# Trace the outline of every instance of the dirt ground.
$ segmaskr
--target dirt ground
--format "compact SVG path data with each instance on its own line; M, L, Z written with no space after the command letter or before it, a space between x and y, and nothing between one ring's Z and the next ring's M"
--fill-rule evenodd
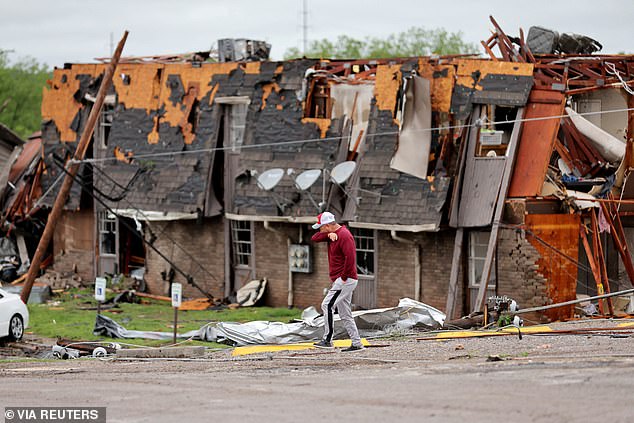
M604 329L594 333L572 334L508 336L437 341L416 339L426 334L420 333L395 339L372 340L373 347L354 353L321 350L287 351L232 357L231 350L208 352L205 358L186 361L97 359L1 362L0 366L1 406L107 406L107 422L196 422L200 421L315 422L327 420L361 422L378 421L485 422L575 422L595 420L606 422L629 422L634 416L634 409L627 398L634 388L634 327L610 331L623 321L600 320L574 323L558 323L550 326L558 330L597 328Z

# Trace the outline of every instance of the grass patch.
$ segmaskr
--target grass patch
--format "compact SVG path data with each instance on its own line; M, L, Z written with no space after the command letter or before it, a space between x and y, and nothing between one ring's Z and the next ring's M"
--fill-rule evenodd
M117 340L110 338L103 339L92 334L97 310L86 310L90 308L96 308L97 304L91 290L71 290L61 294L46 304L28 304L30 315L28 332L43 337L90 341L103 340L150 346L164 345L172 342L164 341L136 339ZM182 333L199 328L209 322L231 321L242 322L259 320L288 322L301 316L301 310L295 309L264 307L247 307L235 309L190 311L178 310L178 332ZM170 303L161 301L144 299L142 304L123 303L118 305L115 313L102 311L102 314L109 317L128 329L146 331L172 332L174 311ZM189 345L202 345L210 347L224 347L220 344L197 341L190 341Z

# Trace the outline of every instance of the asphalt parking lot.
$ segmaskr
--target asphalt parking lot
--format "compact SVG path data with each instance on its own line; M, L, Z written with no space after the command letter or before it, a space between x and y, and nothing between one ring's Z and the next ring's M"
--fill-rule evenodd
M270 352L234 357L230 350L209 352L203 359L177 360L154 360L88 359L47 361L35 360L5 361L0 364L4 406L106 406L108 422L241 421L292 422L317 422L326 419L345 421L455 421L574 422L598 419L608 422L629 422L634 413L626 395L634 389L634 339L626 328L618 332L606 330L585 334L525 335L522 340L515 336L420 341L416 335L373 341L375 346L356 353L314 350ZM593 326L605 329L619 324L611 321L553 325L558 331Z

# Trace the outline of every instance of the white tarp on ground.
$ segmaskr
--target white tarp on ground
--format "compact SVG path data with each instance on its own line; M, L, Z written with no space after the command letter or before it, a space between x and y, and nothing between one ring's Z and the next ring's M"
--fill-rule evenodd
M423 179L427 177L428 164L431 145L431 118L432 112L431 108L430 85L429 80L416 76L406 79L404 90L404 101L401 125L397 150L391 160L390 167L394 169Z
M228 343L238 346L260 344L285 344L320 340L323 335L323 316L319 315L313 307L304 310L301 321L292 323L257 321L244 323L228 322L210 323L197 330L178 335L179 338L191 338ZM352 312L361 337L371 338L400 332L414 328L438 329L444 324L445 314L438 310L425 304L408 298L400 299L397 307ZM118 338L172 339L173 333L161 332L129 331L107 317L98 314L93 334ZM337 315L335 315L335 339L348 337Z

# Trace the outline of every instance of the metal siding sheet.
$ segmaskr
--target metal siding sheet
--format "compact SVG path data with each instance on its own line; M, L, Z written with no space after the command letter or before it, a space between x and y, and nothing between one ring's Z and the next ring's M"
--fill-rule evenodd
M565 99L563 93L555 91L533 90L530 95L529 102L526 107L525 119L527 119L523 126L513 176L509 190L508 197L535 197L540 195L560 123L560 118L537 120L529 121L531 119L562 115L564 109Z
M577 267L575 263L563 257L555 249L569 257L577 259L579 251L579 233L580 217L575 214L528 214L526 218L526 226L530 231L526 237L539 253L541 257L537 262L539 273L547 279L547 293L553 304L576 299L577 275ZM574 311L574 305L547 310L545 314L552 320L562 320L572 318ZM549 245L543 245L531 232Z

